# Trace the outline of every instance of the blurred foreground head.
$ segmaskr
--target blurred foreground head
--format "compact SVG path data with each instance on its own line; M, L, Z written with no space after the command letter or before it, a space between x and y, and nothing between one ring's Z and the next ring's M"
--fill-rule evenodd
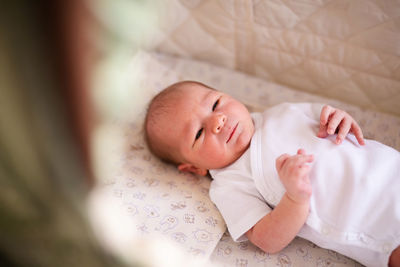
M85 34L87 27L85 1L5 1L0 11L0 112L0 226L2 234L0 241L0 266L118 266L117 262L99 247L86 220L83 207L86 194L92 183L88 152L88 139L90 131L91 106L88 96L88 72L90 67L91 45Z

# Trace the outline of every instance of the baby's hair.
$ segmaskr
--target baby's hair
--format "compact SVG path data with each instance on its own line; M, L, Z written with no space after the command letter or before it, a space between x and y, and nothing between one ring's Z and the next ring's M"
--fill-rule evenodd
M148 106L144 127L145 131L145 136L146 142L151 152L162 160L168 163L171 163L175 165L179 164L181 160L174 149L170 147L157 138L155 134L151 134L159 127L158 122L162 117L164 115L171 111L174 106L172 102L176 97L180 95L187 85L199 85L214 90L208 86L196 81L182 81L173 84L169 86L164 89L153 98Z

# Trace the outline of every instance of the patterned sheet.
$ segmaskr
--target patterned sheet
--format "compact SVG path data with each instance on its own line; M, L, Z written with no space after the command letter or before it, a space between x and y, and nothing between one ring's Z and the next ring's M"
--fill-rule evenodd
M95 159L95 171L102 187L130 217L132 226L142 235L159 234L182 246L184 250L192 255L199 255L210 258L212 262L227 266L262 266L267 265L292 266L355 266L355 262L334 252L319 248L307 241L297 238L281 252L275 255L265 254L247 242L241 243L234 243L227 233L222 217L208 198L209 178L180 173L172 166L164 164L150 154L144 142L142 124L144 116L144 108L151 97L166 86L176 81L190 79L200 81L218 89L229 93L242 101L252 110L259 110L284 101L301 102L324 102L345 109L359 121L366 137L375 139L400 150L400 117L363 109L333 100L293 90L283 86L207 63L154 53L140 52L124 66L120 66L117 76L107 77L111 79L119 78L119 89L112 88L113 94L117 91L125 92L121 98L129 98L129 101L122 101L119 106L114 107L114 112L106 112L109 107L98 105L101 111L108 114L95 134L93 155ZM95 100L108 95L104 92L110 89L105 72L100 71L99 76L103 81L95 94Z

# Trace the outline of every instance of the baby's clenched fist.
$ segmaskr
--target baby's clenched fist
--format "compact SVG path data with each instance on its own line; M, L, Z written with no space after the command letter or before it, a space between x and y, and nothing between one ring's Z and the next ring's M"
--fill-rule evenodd
M309 173L311 168L309 164L314 161L313 155L307 155L304 149L298 149L297 154L292 156L287 154L283 154L276 159L276 168L279 176L287 192L289 198L294 201L298 203L303 203L308 202L310 197L312 193L312 189L309 177Z

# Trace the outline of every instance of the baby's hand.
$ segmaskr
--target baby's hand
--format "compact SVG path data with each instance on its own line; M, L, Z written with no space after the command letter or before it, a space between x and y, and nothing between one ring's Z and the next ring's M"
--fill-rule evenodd
M336 140L336 144L340 144L345 138L349 132L354 134L358 141L361 146L365 144L362 133L361 129L357 123L349 114L344 111L332 107L326 104L322 109L320 117L320 128L317 137L324 138L335 133L337 131L338 134Z
M279 176L286 190L289 197L294 201L298 203L303 203L309 201L312 191L312 189L309 177L310 167L307 163L311 163L313 160L313 155L307 155L304 149L299 149L296 155L291 156L287 154L282 155L276 159L276 168Z

